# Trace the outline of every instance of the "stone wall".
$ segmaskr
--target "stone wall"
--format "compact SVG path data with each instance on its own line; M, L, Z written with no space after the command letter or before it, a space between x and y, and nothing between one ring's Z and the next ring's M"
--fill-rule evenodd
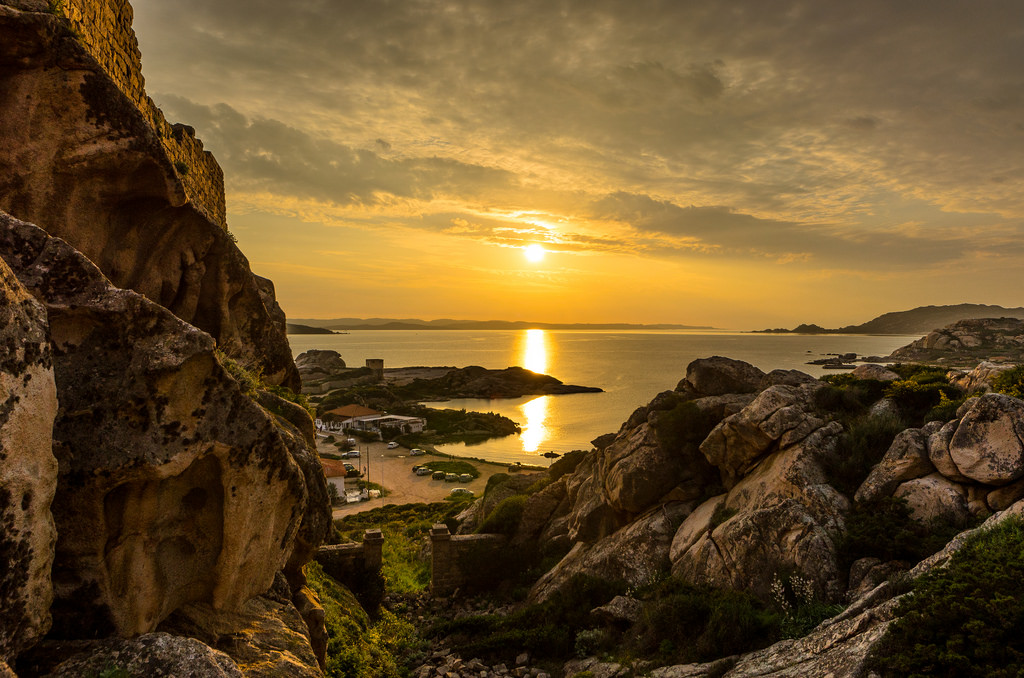
M447 526L443 524L435 524L431 529L430 534L432 546L432 569L431 594L436 597L446 596L460 589L477 587L488 582L494 572L493 563L498 562L499 553L507 544L507 538L501 535L487 534L462 535L452 536Z
M226 215L223 172L212 154L204 150L202 142L195 137L194 129L185 125L168 123L160 110L146 94L142 75L141 54L135 34L132 28L133 10L128 0L59 0L56 7L69 21L80 41L121 90L143 114L159 137L191 203L212 221L226 228Z
M358 590L367 579L367 575L375 575L381 570L383 538L381 530L365 530L363 543L353 543L323 546L318 549L315 558L325 573L354 591Z

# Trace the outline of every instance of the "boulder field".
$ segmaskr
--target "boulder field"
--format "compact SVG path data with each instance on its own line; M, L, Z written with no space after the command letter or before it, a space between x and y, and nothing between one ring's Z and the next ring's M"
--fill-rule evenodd
M673 575L693 583L743 590L769 601L773 581L780 576L803 578L819 600L850 603L846 611L801 639L788 640L727 663L659 668L651 674L663 678L710 675L743 676L858 676L867 653L894 617L896 589L888 579L899 571L917 575L946 562L969 532L962 533L942 552L918 564L864 557L850 564L839 550L852 510L892 498L902 499L913 517L925 524L937 520L954 525L987 520L986 526L1024 511L1024 401L985 390L986 364L970 375L950 375L978 383L977 397L967 399L952 418L901 431L856 490L848 495L831 485L829 468L840 453L844 426L823 404L829 384L797 372L762 373L751 365L721 357L693 361L680 385L635 411L612 439L603 436L595 449L575 460L576 467L527 498L513 543L567 554L532 586L530 601L547 601L577 574L619 578L633 588ZM459 517L477 524L501 497L483 498ZM630 668L594 664L595 675L625 675ZM877 369L865 378L888 377Z

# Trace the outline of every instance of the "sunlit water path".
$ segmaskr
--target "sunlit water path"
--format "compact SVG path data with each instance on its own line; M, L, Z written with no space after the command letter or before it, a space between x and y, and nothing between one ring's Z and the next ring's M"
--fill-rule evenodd
M747 361L766 371L773 369L799 369L818 377L824 370L804 363L829 353L855 352L861 355L885 355L919 337L913 336L807 335L768 335L733 332L655 331L614 332L542 330L496 331L356 331L343 335L289 335L294 355L312 348L337 350L349 366L362 366L367 358L384 358L386 367L476 365L496 369L517 365L556 377L566 383L602 387L605 393L533 397L496 400L456 400L431 405L498 412L520 423L522 434L470 446L459 444L439 447L445 452L503 462L549 464L542 454L549 451L560 453L589 447L591 440L602 434L615 431L634 409L649 402L658 392L672 389L685 374L686 365L696 358L722 355Z

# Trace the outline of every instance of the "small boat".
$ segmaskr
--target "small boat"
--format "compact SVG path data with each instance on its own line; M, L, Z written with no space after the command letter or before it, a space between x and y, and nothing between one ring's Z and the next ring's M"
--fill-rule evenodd
M550 458L552 459L560 457L561 455L552 451L550 451L542 454L543 457Z

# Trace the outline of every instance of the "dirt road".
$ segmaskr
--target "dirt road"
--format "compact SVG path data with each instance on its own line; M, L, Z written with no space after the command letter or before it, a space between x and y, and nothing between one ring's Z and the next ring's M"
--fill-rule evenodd
M363 477L390 490L389 496L335 507L333 514L335 518L389 504L400 504L442 501L454 487L470 488L477 496L481 496L489 478L496 473L507 472L508 465L474 461L469 462L480 471L481 476L468 483L450 483L432 480L430 476L417 476L411 470L411 466L448 458L439 455L409 456L409 450L402 447L388 451L384 442L359 444L361 458L345 460L365 471L369 465L368 474ZM340 462L324 460L325 472L328 476L328 480L337 486L340 494L344 497L346 479L335 476L343 472ZM338 453L334 445L318 441L318 451L322 453ZM356 488L354 480L347 480L351 490Z

